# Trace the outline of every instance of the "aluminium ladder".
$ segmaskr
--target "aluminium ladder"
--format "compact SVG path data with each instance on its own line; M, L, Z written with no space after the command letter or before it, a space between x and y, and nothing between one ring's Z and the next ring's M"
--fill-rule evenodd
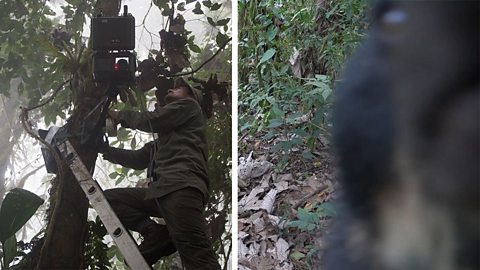
M136 243L120 221L105 197L101 188L93 178L73 147L69 140L67 140L58 144L57 147L65 159L73 174L86 195L92 206L96 211L101 220L120 251L124 257L129 267L134 270L151 270L151 267L147 263L139 251Z

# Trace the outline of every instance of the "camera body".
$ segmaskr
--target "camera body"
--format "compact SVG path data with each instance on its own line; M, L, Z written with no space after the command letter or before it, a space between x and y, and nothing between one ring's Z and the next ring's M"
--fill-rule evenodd
M93 57L93 73L95 82L111 82L117 84L132 84L135 82L136 62L136 56L134 51L135 45L135 18L130 14L128 14L127 6L124 6L124 11L123 15L114 17L106 17L98 16L91 19L91 24L92 47L94 52Z
M136 61L134 52L124 51L116 52L96 51L93 56L93 68L94 80L97 82L104 82L127 83L135 82Z

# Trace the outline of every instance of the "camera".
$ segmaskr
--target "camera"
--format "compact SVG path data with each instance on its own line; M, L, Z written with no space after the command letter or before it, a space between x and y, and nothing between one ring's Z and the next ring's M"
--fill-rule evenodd
M127 6L124 6L123 15L114 17L106 17L98 16L91 19L91 24L92 47L94 52L93 57L93 74L95 82L111 82L117 84L132 84L135 82L136 60L136 56L134 51L135 45L135 19L130 13L129 15Z

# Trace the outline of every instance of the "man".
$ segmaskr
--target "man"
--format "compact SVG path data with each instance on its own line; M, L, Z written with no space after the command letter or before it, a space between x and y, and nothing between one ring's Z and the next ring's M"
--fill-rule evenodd
M161 257L169 255L178 250L185 269L220 269L210 241L208 238L204 213L204 208L208 199L209 183L207 172L207 146L205 128L205 118L202 111L202 95L201 91L191 87L182 79L177 79L174 89L169 89L165 99L166 105L160 108L157 103L154 112L114 111L109 112L110 117L119 122L125 127L158 134L158 138L138 150L127 150L108 147L103 151L103 158L111 162L135 169L144 169L149 167L149 176L153 179L148 188L119 188L106 190L105 194L111 205L126 228L140 233L144 239L139 248L148 263L153 264ZM151 216L164 218L166 225L161 225L152 220ZM159 94L157 90L156 94L158 102Z

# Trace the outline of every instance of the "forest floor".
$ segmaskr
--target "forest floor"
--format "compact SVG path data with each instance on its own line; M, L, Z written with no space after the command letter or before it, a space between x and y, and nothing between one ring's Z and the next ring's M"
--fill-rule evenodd
M279 136L267 140L256 134L255 136L243 136L239 142L239 169L238 220L239 270L276 269L282 270L317 269L321 268L321 258L326 245L325 236L336 213L334 201L337 187L336 180L336 171L328 140L323 137L317 139L316 146L313 152L314 158L309 160L302 158L303 149L299 147L290 149L287 153L272 152L272 147L280 141L286 139Z

